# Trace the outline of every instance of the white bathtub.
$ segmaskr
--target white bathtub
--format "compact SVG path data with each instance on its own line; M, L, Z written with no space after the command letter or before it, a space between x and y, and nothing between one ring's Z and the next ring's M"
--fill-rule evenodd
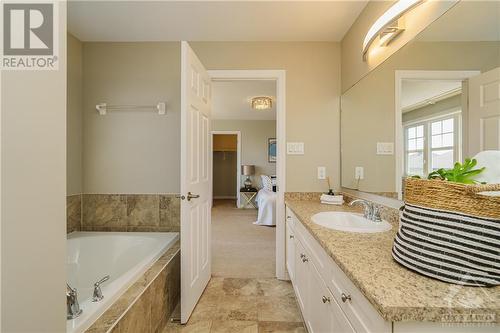
M76 288L78 292L78 299L83 312L77 319L67 320L67 332L82 332L91 326L113 303L129 287L159 258L179 239L179 234L174 232L161 233L143 232L75 232L68 235L67 244L67 281L72 288ZM100 302L92 302L93 287L94 283L106 275L110 276L109 280L103 283L101 287L104 297Z

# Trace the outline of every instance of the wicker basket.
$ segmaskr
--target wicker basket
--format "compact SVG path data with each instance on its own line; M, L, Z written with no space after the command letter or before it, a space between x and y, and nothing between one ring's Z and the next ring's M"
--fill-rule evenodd
M500 285L500 197L496 197L478 194L480 192L495 191L500 190L500 184L484 185L467 185L439 180L407 179L405 191L405 205L401 210L399 227L394 241L392 253L395 260L403 266L423 275L451 283L474 286L493 286Z
M469 185L440 180L429 180L413 178L407 178L405 181L405 192L404 199L406 203L435 209L444 210L480 217L500 219L500 196L490 196L477 194L480 192L500 191L500 184L476 185Z

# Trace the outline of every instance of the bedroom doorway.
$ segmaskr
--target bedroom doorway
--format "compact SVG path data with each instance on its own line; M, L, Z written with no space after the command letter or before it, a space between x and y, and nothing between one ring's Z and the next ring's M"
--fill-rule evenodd
M276 274L276 193L273 184L276 178L277 153L276 146L277 132L276 109L276 82L272 80L243 80L226 79L212 81L212 191L213 195L212 218L212 276L223 278L274 278Z

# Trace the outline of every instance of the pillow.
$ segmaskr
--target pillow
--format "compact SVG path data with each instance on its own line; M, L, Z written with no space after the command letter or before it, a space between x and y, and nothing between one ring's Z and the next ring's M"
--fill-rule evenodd
M271 177L270 177L266 175L261 175L262 187L266 190L271 191L273 190L273 186L272 182Z

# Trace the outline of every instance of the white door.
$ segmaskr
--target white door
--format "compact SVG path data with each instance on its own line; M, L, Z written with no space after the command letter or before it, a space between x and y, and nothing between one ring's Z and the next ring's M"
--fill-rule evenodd
M181 322L186 323L211 276L211 211L210 173L211 163L210 119L211 107L211 83L207 72L187 42L182 42L181 52L181 194L183 198L181 202Z
M479 151L490 150L500 150L500 67L492 70L469 79L469 155L474 157Z

